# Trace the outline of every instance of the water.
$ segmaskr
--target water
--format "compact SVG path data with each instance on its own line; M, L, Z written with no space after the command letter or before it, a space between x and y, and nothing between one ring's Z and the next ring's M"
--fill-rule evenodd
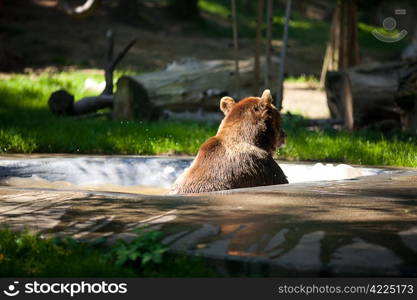
M94 190L141 193L148 194L162 194L166 192L180 174L191 164L192 160L187 158L136 157L61 157L45 158L0 160L0 183L4 185L32 187L61 188L78 188ZM281 168L287 176L290 183L331 180L353 179L359 177L379 174L387 171L381 169L353 167L345 164L302 164L280 163Z

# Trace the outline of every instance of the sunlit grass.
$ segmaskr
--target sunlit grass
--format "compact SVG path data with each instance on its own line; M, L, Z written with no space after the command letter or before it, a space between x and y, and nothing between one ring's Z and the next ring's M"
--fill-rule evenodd
M44 74L40 76L20 75L12 75L0 82L0 153L67 153L100 154L139 154L144 155L167 154L178 154L195 155L203 142L211 136L215 135L218 125L195 122L173 122L169 121L151 122L137 122L115 121L104 119L76 119L68 117L59 118L51 114L47 107L47 100L51 92L60 88L66 88L78 98L92 93L83 89L84 79L91 77L98 81L103 79L100 75L93 75L80 72L53 74ZM380 133L360 131L352 133L330 130L310 131L306 129L301 118L286 118L284 125L288 135L287 147L279 151L278 157L282 159L295 160L328 161L370 165L383 165L417 167L417 144L415 136L397 133L386 136ZM289 81L308 82L316 80L311 76L288 78Z
M308 131L293 124L286 123L288 139L286 147L280 150L278 156L283 159L351 163L351 164L400 166L407 167L417 167L417 137L400 133L393 133L387 137L381 133L369 131L361 131L352 133L346 132L338 132L334 130Z
M230 16L231 12L229 8L221 4L210 1L200 0L198 3L200 9L209 13L220 16L224 18L228 18Z
M314 26L313 22L307 20L295 19L297 20L291 19L289 22L289 27L295 29L312 29ZM277 24L284 25L285 23L285 17L283 16L274 16L273 19L273 24Z
M319 81L319 80L316 76L303 74L299 76L290 76L285 78L285 82L289 82L306 83L318 83Z

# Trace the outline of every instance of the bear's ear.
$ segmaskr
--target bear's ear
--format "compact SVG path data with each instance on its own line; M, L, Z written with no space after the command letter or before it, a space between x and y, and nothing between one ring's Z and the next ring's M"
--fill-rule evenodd
M236 103L234 99L228 96L224 96L226 97L221 98L220 103L220 108L222 112L226 115L229 113L232 108Z
M267 90L264 90L263 95L262 93L261 99L269 104L272 104L272 97L271 93L269 89L265 89Z

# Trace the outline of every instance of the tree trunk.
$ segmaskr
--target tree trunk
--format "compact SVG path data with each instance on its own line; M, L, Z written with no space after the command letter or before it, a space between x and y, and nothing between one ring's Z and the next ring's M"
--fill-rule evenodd
M261 80L260 77L260 61L262 38L262 32L263 16L264 4L264 0L258 0L257 3L257 9L256 32L255 49L254 66L254 94L258 94L260 91Z
M64 90L59 90L51 94L48 103L49 108L54 114L59 115L67 115L76 116L95 112L100 109L109 108L113 107L113 95L103 95L90 97L86 97L80 100L81 101L74 102L74 98L71 94Z
M150 103L147 91L140 82L134 80L129 76L122 76L117 83L117 90L115 94L115 99L113 109L113 119L120 120L148 120L152 119L155 110L154 106Z
M276 103L276 106L280 112L282 109L283 95L284 85L283 87L284 81L284 76L285 66L286 54L288 39L288 30L290 18L291 8L291 0L287 0L286 9L284 29L280 57L280 63L278 75L277 86L277 90L275 99Z
M86 97L74 103L73 111L73 115L81 115L90 113L95 112L100 109L108 108L112 108L113 106L113 96L111 95L99 95L101 96Z
M271 88L270 84L271 80L271 68L272 36L272 28L273 8L273 4L272 0L267 0L267 4L266 31L266 64L265 75L264 84L266 89L270 89Z
M413 62L410 57L409 64L407 64L407 68L403 71L399 84L399 88L396 97L396 103L400 109L401 115L402 126L404 130L417 134L417 57L415 57Z
M234 74L235 80L235 92L239 97L240 83L240 75L239 64L238 51L239 53L238 46L238 34L237 27L238 29L237 21L236 4L235 0L231 0L232 10L232 17L233 23L232 21L233 33L233 44L234 50L235 70Z
M348 129L357 128L362 128L386 120L390 120L400 125L400 113L397 105L395 101L399 85L400 73L403 67L403 63L391 63L391 64L355 67L336 72L328 72L325 85L329 109L333 118L345 120L345 125Z
M414 29L414 31L412 39L411 44L408 46L403 50L401 55L402 59L413 59L417 58L417 24Z
M326 52L324 57L321 75L321 86L323 86L327 71L336 71L356 65L359 61L359 48L357 40L357 10L355 0L343 0L338 2L337 6L334 11L329 40L326 48Z

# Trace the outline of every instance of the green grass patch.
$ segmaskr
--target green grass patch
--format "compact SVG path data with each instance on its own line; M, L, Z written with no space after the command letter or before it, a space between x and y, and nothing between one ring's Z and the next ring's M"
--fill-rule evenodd
M125 242L116 243L110 249L98 244L93 245L83 242L79 242L70 238L46 238L41 235L26 231L17 233L7 229L0 229L0 277L208 277L219 276L207 264L203 259L195 257L189 257L174 255L166 253L166 246L162 245L160 241L162 236L160 232L152 231L138 233L138 237L129 243Z
M200 9L201 10L208 13L219 16L223 18L229 18L231 14L230 7L225 5L223 4L225 3L217 3L213 1L200 0L198 4Z
M0 277L46 277L50 276L65 277L75 277L79 276L92 277L104 276L105 277L131 277L135 274L132 270L122 267L110 262L105 256L96 249L86 244L79 243L70 239L56 240L44 238L38 235L27 232L17 233L3 228L0 232Z
M330 162L340 162L353 164L398 166L407 167L417 167L417 141L416 136L411 135L400 132L394 132L389 134L385 134L375 131L340 132L332 129L325 129L318 131L311 131L304 129L300 123L302 121L287 120L284 125L288 136L286 147L278 151L278 157L282 159Z
M61 88L66 88L78 98L92 94L82 89L85 78L92 77L100 81L102 76L87 74L80 72L73 73L45 74L40 76L14 75L0 82L0 96L2 100L0 108L0 153L68 153L101 154L133 154L144 155L167 154L180 154L195 155L203 142L208 138L215 135L218 125L195 122L120 122L104 119L83 119L79 120L67 117L60 118L51 114L47 107L47 100L51 92ZM291 160L330 161L358 164L417 167L417 144L415 136L408 135L400 132L384 135L378 132L362 131L352 133L330 130L310 131L305 129L302 118L287 118L284 125L288 135L286 148L279 150L279 158ZM316 79L307 77L289 79L295 81L310 81Z
M319 79L316 76L303 74L299 76L289 76L285 78L285 82L289 82L304 83L312 83L317 84L319 83Z

